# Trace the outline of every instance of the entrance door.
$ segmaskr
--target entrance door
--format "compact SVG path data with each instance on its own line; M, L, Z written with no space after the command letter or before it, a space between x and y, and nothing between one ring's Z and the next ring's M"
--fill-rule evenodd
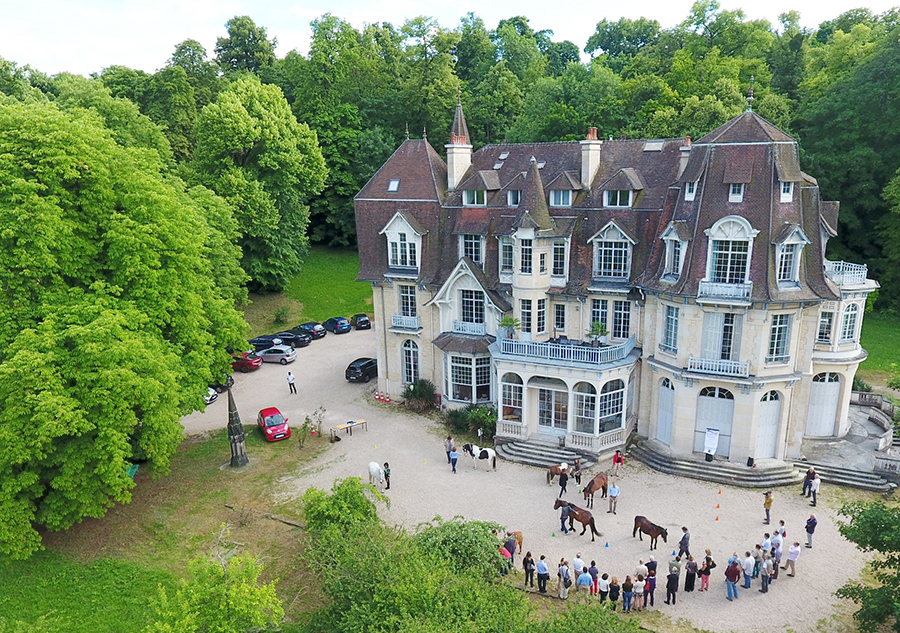
M674 386L669 378L664 378L661 383L659 391L657 428L656 435L657 439L667 445L671 444L671 434L673 421L674 405Z
M734 407L734 397L728 390L718 387L707 387L702 389L698 398L694 445L693 450L697 452L703 452L707 428L711 428L719 430L719 438L716 455L728 459L730 452L730 445Z
M805 434L814 437L824 437L833 436L836 422L841 387L839 374L832 372L828 372L815 375L812 381Z
M539 431L559 435L565 435L567 431L568 403L568 392L544 388L539 388L538 393L538 417Z
M763 395L760 406L760 412L757 427L755 458L774 458L776 454L778 432L781 412L781 399L779 393L773 390Z

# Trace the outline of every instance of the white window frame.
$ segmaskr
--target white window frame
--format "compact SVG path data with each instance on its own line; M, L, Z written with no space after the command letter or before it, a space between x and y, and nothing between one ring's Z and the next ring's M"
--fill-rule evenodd
M572 190L551 190L550 195L550 206L555 207L571 207L572 203Z
M413 285L408 285L402 284L398 286L398 290L400 313L402 316L413 317L417 317L417 310L416 287Z
M729 194L728 203L741 203L743 200L745 185L744 183L730 183L729 190Z
M631 301L619 301L617 300L613 302L613 326L610 331L612 337L618 339L627 339L630 335Z
M519 270L521 274L532 274L533 270L533 239L521 239L519 242L520 266Z
M679 318L679 308L674 306L664 305L663 332L662 342L660 344L660 350L673 354L677 353L678 322Z
M486 355L470 356L455 354L448 354L446 377L447 396L453 401L474 403L491 401L491 357ZM468 398L463 394L466 390L470 391Z
M401 354L402 354L402 364L401 362L403 384L413 384L419 377L419 352L418 345L413 341L408 339L403 342Z
M732 215L721 219L705 232L709 239L709 245L707 249L707 266L704 280L719 283L743 284L750 281L750 264L752 257L754 239L759 231L753 228L747 220L739 216ZM727 273L724 278L716 276L716 265L720 257L727 256L728 260L736 259L741 253L730 246L726 249L727 242L746 242L746 255L743 268L743 275L731 274L738 272L732 261L727 261L724 269Z
M388 235L389 245L389 266L392 268L419 268L418 258L417 239L409 240L406 232L400 232Z
M816 342L819 344L831 344L833 336L834 322L835 313L831 310L828 310L820 312L818 325Z
M483 292L479 290L460 289L460 321L467 323L474 323L481 324L485 323L485 297Z
M633 243L614 223L610 222L590 240L593 244L592 277L596 279L610 279L624 281L630 279L630 271Z
M695 198L697 186L697 181L690 182L685 182L685 195L684 197L685 201L693 201Z
M463 190L463 206L487 206L487 192L484 190Z
M597 415L597 392L595 387L589 383L585 382L579 382L573 389L574 408L573 431L593 435L595 432Z
M479 266L483 268L484 264L484 240L483 236L476 234L463 234L459 236L459 247L460 257L467 256Z
M538 334L544 334L547 330L547 299L537 299L536 320L536 328Z
M624 416L625 384L623 380L619 379L615 379L604 384L601 390L598 405L598 411L600 423L600 433L606 432L624 427ZM618 424L611 423L618 417ZM608 424L603 424L605 419Z
M532 333L532 299L520 299L520 330L525 333Z
M543 275L547 273L547 263L546 265L547 257L547 253L539 253L539 273Z
M779 244L777 262L776 279L779 284L799 284L799 275L800 255L802 251L803 244L794 242Z
M604 299L591 299L591 320L589 326L593 326L593 323L599 323L609 330L608 300Z
M558 303L554 305L554 327L557 333L566 331L566 308L565 304Z
M504 374L501 384L501 419L518 422L522 422L524 391L524 384L520 376L511 372ZM516 382L511 381L510 376L515 376ZM515 417L509 417L511 413Z
M500 263L499 268L501 273L512 273L514 269L514 249L513 238L506 236L499 237L500 249L499 255L500 257Z
M665 240L666 242L666 256L664 274L677 279L680 275L684 257L685 243L679 239L669 238Z
M519 206L521 199L521 190L508 190L507 195L507 202L508 206L513 207Z
M559 239L552 242L552 254L551 275L555 277L565 277L567 269L567 245L565 240Z
M629 208L632 206L633 198L633 191L629 190L604 190L604 206L610 208Z
M793 198L793 194L794 182L789 182L781 181L780 194L780 203L787 203L792 202Z
M784 313L772 315L772 321L770 332L768 351L766 358L766 363L787 363L790 358L790 351L789 347L790 341L791 315Z
M399 188L400 179L390 179L387 190L389 192L397 192Z
M855 303L850 303L844 309L842 315L840 343L855 343L858 337L859 305Z

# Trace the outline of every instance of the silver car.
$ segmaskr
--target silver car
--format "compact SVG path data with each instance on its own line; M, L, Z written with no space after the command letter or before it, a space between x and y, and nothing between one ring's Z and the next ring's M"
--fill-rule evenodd
M297 356L297 352L289 346L285 345L276 345L266 349L255 352L258 357L262 358L263 362L278 362L284 365L294 361Z

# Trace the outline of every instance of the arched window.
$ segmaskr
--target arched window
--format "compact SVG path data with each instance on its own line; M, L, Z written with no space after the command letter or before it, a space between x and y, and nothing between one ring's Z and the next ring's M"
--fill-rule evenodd
M764 394L761 399L761 402L766 402L777 401L781 399L777 391L772 390Z
M518 422L522 422L523 381L516 373L507 373L503 375L501 382L502 398L502 405L501 414L503 420Z
M674 392L674 386L670 379L666 378L664 378L661 383L661 388L666 389L673 390Z
M596 416L596 390L593 385L585 382L580 382L574 387L575 425L575 431L594 434L594 423Z
M402 354L403 360L402 364L403 374L403 384L409 384L414 383L419 377L419 352L417 344L411 340L405 340L402 346Z
M730 216L720 220L705 232L710 239L707 266L706 280L713 283L736 284L743 284L749 281L749 263L751 259L753 240L759 231L752 228L748 221L738 216Z
M625 385L622 380L618 379L604 384L601 390L599 405L600 427L600 433L617 429L622 427L624 423L624 397Z
M843 315L841 330L841 342L855 342L856 338L857 324L857 318L859 310L859 305L854 303L846 306Z
M700 393L700 397L707 397L727 399L733 400L734 398L732 392L720 387L704 387Z
M813 382L831 383L835 383L840 382L840 377L838 373L832 372L827 372L818 374L813 377Z

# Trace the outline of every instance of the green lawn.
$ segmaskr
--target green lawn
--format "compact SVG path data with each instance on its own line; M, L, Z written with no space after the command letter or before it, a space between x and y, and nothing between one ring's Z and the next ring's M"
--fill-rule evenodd
M869 357L859 366L859 371L862 378L867 381L883 384L887 378L891 362L900 365L900 317L890 315L882 313L870 313L865 315L861 335L861 346L868 351Z

